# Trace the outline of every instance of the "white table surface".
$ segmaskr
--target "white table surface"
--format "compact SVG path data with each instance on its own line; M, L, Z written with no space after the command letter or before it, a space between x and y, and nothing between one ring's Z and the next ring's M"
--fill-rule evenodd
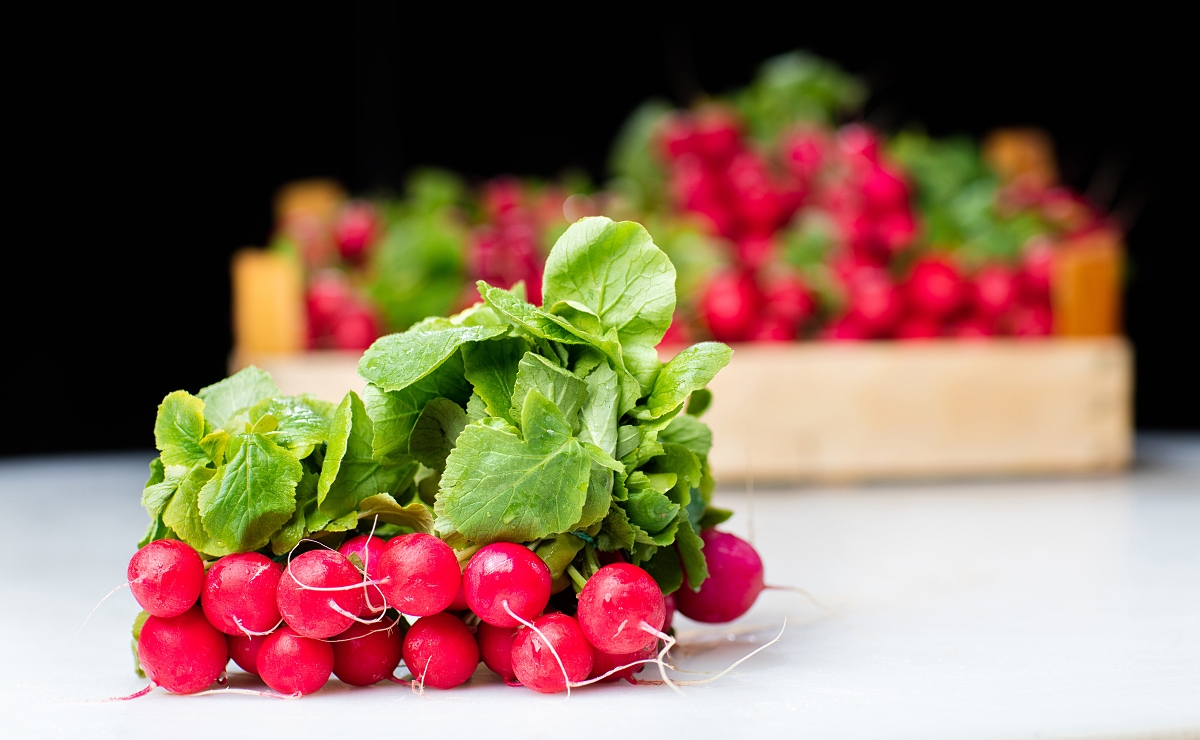
M998 481L780 490L718 491L718 501L738 512L728 529L746 536L753 508L753 534L771 584L803 586L835 612L837 620L788 591L765 592L750 613L728 628L675 622L686 646L676 664L691 670L719 669L773 636L787 616L784 638L716 683L686 689L684 698L661 686L605 685L549 697L501 685L485 668L461 688L419 696L395 684L353 690L333 680L319 693L294 702L247 696L176 697L159 690L134 702L88 703L81 700L130 694L147 684L133 674L128 626L138 609L126 588L101 605L80 635L72 636L98 599L124 580L125 565L146 522L138 501L149 455L53 457L0 461L0 503L9 553L0 560L0 635L0 737L195 738L405 737L562 738L570 737L1055 738L1200 738L1200 438L1143 438L1139 468L1127 475L1086 479ZM233 685L249 685L248 676L234 674Z

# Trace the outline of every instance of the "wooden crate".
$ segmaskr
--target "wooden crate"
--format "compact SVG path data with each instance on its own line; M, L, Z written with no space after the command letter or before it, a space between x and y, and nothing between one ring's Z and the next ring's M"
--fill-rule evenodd
M1124 338L1082 339L780 344L736 346L732 362L711 384L715 400L705 418L715 433L711 462L720 481L733 484L752 476L755 481L782 482L1110 472L1128 465L1132 456L1132 353ZM308 392L335 402L349 389L361 390L365 382L356 375L356 353L308 353L293 355L239 355L232 360L233 370L251 363L270 371L283 391L290 394Z

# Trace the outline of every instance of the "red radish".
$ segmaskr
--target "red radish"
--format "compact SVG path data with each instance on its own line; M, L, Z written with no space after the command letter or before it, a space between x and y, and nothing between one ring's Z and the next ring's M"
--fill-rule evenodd
M996 335L994 324L989 318L976 314L961 318L948 328L947 335L961 339L984 339Z
M734 157L728 166L726 173L733 197L749 234L761 238L769 238L790 215L784 211L782 202L761 158L753 152L744 152ZM747 264L753 268L758 264Z
M674 593L679 612L696 621L710 623L728 622L739 617L749 610L764 587L762 562L758 554L750 544L732 534L709 529L701 532L709 575L697 593L685 586Z
M938 320L952 313L962 302L964 291L963 279L958 269L947 260L934 257L928 257L922 259L915 264L905 285L906 296L913 309Z
M180 614L170 617L149 616L143 626L137 648L139 664L152 682L175 694L189 694L199 692L213 683L224 670L229 657L225 637L208 623L199 607L194 607Z
M692 343L692 338L684 320L676 313L671 324L664 335L661 344L668 345L688 345Z
M306 295L306 302L310 334L315 337L325 336L330 332L336 319L353 300L349 283L344 274L335 270L326 270L316 274L310 279Z
M375 239L377 227L377 219L374 208L368 202L357 201L347 204L339 215L333 229L333 236L339 252L343 258L352 261L360 260L371 242Z
M370 309L359 303L352 301L333 322L331 328L334 348L344 350L365 351L381 334L376 318Z
M213 626L227 635L245 635L270 632L279 622L281 617L277 604L277 588L283 572L283 567L259 553L252 552L226 556L217 561L205 575L201 603L205 615Z
M741 148L741 137L735 117L726 111L715 108L701 111L694 117L693 139L695 152L708 164L718 167L729 161Z
M368 535L359 535L344 542L338 549L339 553L349 558L353 553L363 565L368 579L374 581L382 580L381 559L387 547L387 543L381 538ZM379 614L386 606L383 594L377 585L364 587L364 606L359 616L370 618Z
M326 684L332 672L335 660L333 648L327 642L302 636L289 627L283 627L267 637L258 654L256 666L263 681L271 688L283 694L308 695L318 690Z
M848 156L861 158L869 162L877 162L879 157L879 144L878 137L868 128L860 124L849 124L841 129L838 133L838 143L841 150Z
M519 631L513 644L511 659L514 673L523 685L540 693L555 693L567 689L566 679L573 683L585 680L591 671L594 660L593 649L575 619L560 613L551 613L534 620L533 624L541 634L532 629L524 628Z
M937 338L941 333L938 323L929 317L921 315L911 315L902 320L895 330L895 338L902 340L921 340Z
M337 636L331 643L334 655L333 672L342 682L355 686L365 686L374 684L392 675L402 658L403 637L399 627L392 627L355 623L345 632Z
M310 551L292 559L280 580L277 591L277 606L284 620L298 635L319 640L331 637L345 631L355 620L354 616L361 612L363 605L362 589L354 586L362 582L362 576L349 560L337 552L321 549Z
M794 275L783 275L775 278L766 283L763 292L766 312L779 317L794 326L810 317L814 311L815 303L811 294L802 280Z
M137 551L130 560L127 570L127 576L134 599L150 614L157 617L174 617L186 612L195 604L204 580L204 565L196 551L181 540L155 540Z
M625 654L610 654L595 649L593 653L594 660L593 667L587 678L597 678L621 666L629 666L623 670L619 671L597 681L601 683L608 683L626 679L631 680L634 674L640 671L647 664L641 663L630 665L639 661L655 659L659 647L656 640L640 650Z
M665 617L665 604L663 595L655 580L644 570L632 564L620 563L602 567L589 579L579 596L577 616L580 626L589 642L602 651L615 654L631 653L655 642L663 626Z
M789 137L783 145L784 159L789 170L805 185L812 182L820 170L825 158L825 150L827 146L823 133L818 129L811 129L798 132Z
M267 636L226 635L226 639L229 655L239 667L251 674L258 675L257 664L257 656Z
M515 677L512 667L512 646L518 632L518 628L497 627L481 621L477 627L476 638L482 660L488 668L499 675L507 681L512 681Z
M746 236L738 240L735 245L738 264L749 270L756 270L767 264L772 260L777 249L776 241L768 236Z
M664 597L665 613L664 622L662 630L665 632L669 631L672 625L673 619L676 609L676 604L674 594L668 594Z
M883 167L878 166L873 168L861 186L861 192L867 212L877 216L886 216L898 211L903 211L909 207L909 194L908 187L898 175Z
M757 342L783 342L794 341L797 335L795 324L784 320L777 316L768 314L757 321L750 338Z
M973 284L973 296L976 309L984 316L997 317L1009 311L1014 304L1017 290L1016 279L1012 271L1001 265L990 265L983 268L976 274Z
M863 341L871 338L870 334L856 316L846 315L832 322L821 334L824 339L832 341Z
M438 613L449 607L461 585L461 575L456 555L451 547L438 538L421 532L394 537L390 540L380 562L380 573L387 582L380 585L389 605L402 613L422 617Z
M703 319L714 337L721 341L741 341L748 338L753 330L755 318L759 310L760 298L757 286L751 276L734 272L722 272L713 277L704 290L700 306Z
M458 589L451 604L447 607L447 611L465 611L469 608L466 600L465 593L460 580L460 584Z
M667 159L673 159L685 154L695 154L695 147L694 128L689 117L683 114L674 113L664 117L659 133L663 151Z
M520 623L509 612L527 621L531 620L542 612L549 600L552 581L549 569L539 557L527 548L515 543L498 542L483 547L474 554L463 573L463 586L469 608L482 620L497 627L515 627Z
M403 656L406 667L416 680L426 686L442 689L454 688L468 680L474 672L480 660L478 647L474 637L461 620L448 613L441 613L421 618L410 628L403 642Z
M855 276L849 286L849 314L853 316L870 336L880 336L886 334L900 318L903 309L902 294L883 270L861 270Z
M1039 337L1051 335L1053 329L1053 322L1051 310L1046 305L1033 304L1020 306L1014 309L1010 319L1013 335L1020 337Z
M1047 300L1050 294L1051 281L1054 258L1054 246L1046 240L1038 240L1028 245L1022 260L1022 265L1017 277L1018 285L1022 298L1029 300Z

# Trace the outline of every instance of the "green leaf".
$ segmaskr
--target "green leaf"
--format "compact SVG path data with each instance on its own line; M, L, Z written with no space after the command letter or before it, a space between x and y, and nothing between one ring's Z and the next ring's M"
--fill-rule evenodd
M444 470L446 458L454 447L456 439L468 423L465 411L456 402L443 398L434 398L427 403L409 437L409 454L422 464L432 469Z
M295 491L296 508L286 523L271 536L270 543L272 551L277 556L291 551L313 528L309 527L310 521L317 513L317 485L319 474L305 469ZM313 521L310 523L324 525L329 520L322 516L320 522Z
M570 529L572 530L585 529L605 518L608 513L612 500L613 474L611 470L594 463L590 467L587 493L580 518Z
M199 492L199 508L204 527L223 548L237 552L256 550L267 544L275 530L288 521L296 507L295 490L302 473L301 464L292 453L260 434L236 434L236 453Z
M179 487L162 513L163 522L182 540L201 553L212 556L223 556L234 552L235 548L226 546L213 536L203 521L199 502L205 487L219 481L218 471L210 468L196 466L180 482Z
M185 391L175 391L166 396L158 409L154 430L156 445L164 465L181 465L189 467L208 463L209 458L200 443L205 434L205 402Z
M215 463L220 464L224 459L226 449L230 439L228 434L223 430L219 429L208 434L200 440L200 445L207 457Z
M250 366L229 377L203 389L198 394L200 399L204 401L204 408L207 420L216 428L224 428L237 412L253 405L264 399L282 395L268 373L254 366Z
M569 533L562 533L539 544L535 552L547 565L554 580L560 579L568 566L585 546L585 541L579 537Z
M619 506L612 504L603 522L602 527L596 539L596 545L599 550L608 552L620 549L629 550L633 548L635 540L635 530L631 524L624 510Z
M680 562L679 554L674 547L662 547L656 551L650 559L641 563L641 567L657 582L664 595L670 594L679 589L683 582L684 575Z
M717 526L727 520L733 515L732 511L716 507L707 506L701 518L695 528L701 531Z
M304 396L294 397L278 397L262 400L249 409L249 422L255 427L268 416L274 417L277 423L272 431L272 438L277 444L292 449L310 447L326 442L335 404Z
M561 301L574 301L590 309L605 328L616 328L625 356L625 365L641 383L644 392L649 390L658 370L657 355L652 352L671 324L675 306L675 270L667 256L655 246L649 234L641 225L631 222L616 223L604 217L583 218L568 228L556 243L547 260L543 282L544 304L553 306Z
M468 423L476 422L488 417L489 413L486 404L479 395L472 393L467 405L467 411Z
M696 417L700 417L709 407L712 401L712 395L711 391L705 388L694 390L688 400L686 408L686 414Z
M527 352L520 361L511 401L511 412L514 419L520 418L525 397L531 389L537 389L541 395L555 405L573 428L580 409L587 397L587 384L570 372L531 352Z
M664 444L664 454L651 460L645 468L649 478L653 478L655 473L661 474L669 473L677 477L669 490L668 496L673 502L686 507L690 499L690 489L699 487L702 474L701 461L692 451L681 445L673 444Z
M392 496L384 492L363 500L357 517L361 521L368 521L377 516L379 521L410 528L416 532L432 533L434 520L429 508L418 500L401 507Z
M529 343L521 337L508 337L464 346L462 351L465 370L465 376L492 415L503 418L515 423L516 418L509 413L518 372L518 364L529 348Z
M627 499L624 503L624 508L631 522L652 535L661 531L669 525L675 518L680 508L677 504L673 503L665 494L651 488L637 490L631 490Z
M637 407L632 414L639 419L656 419L679 406L695 391L702 389L710 382L717 372L728 364L733 352L728 346L717 342L705 342L689 347L682 351L663 367L656 380L653 389L644 407Z
M712 446L712 433L708 426L693 415L682 414L673 418L668 426L658 434L658 441L663 444L677 444L687 448L702 459L706 458Z
M591 461L556 408L535 389L531 389L525 400L522 420L525 436L523 440L512 427L502 428L481 421L466 426L450 455L442 479L438 505L457 530L468 539L481 544L501 540L523 542L563 532L580 519L586 499Z
M579 436L581 440L592 443L612 457L616 452L618 437L618 423L619 383L617 374L607 362L602 361L586 377L587 397L580 411L581 426Z
M687 575L688 585L694 591L698 591L702 583L709 575L705 557L703 552L704 542L696 533L686 518L680 517L675 544Z
M165 479L165 468L161 458L156 457L149 463L150 477L144 485L144 489L159 483Z
M494 287L481 280L477 283L479 292L489 306L507 322L537 338L556 341L565 344L586 344L584 340L576 336L548 314L522 299L503 289Z
M374 428L372 447L374 455L378 458L406 456L408 452L410 434L427 402L440 396L459 404L466 404L471 395L471 388L464 376L463 357L456 352L431 373L401 390L387 392L369 383L364 391L363 401Z
M373 454L374 431L372 422L361 399L353 391L349 391L335 411L318 486L318 504L320 511L333 520L355 511L362 500L373 495L392 492L400 482L403 470L413 471L403 460L400 464L384 466Z
M152 475L142 493L142 504L153 520L160 515L183 479L187 475L188 469L184 466L174 466L164 467L157 457L151 464Z
M453 326L435 331L416 331L411 329L407 332L385 336L375 342L364 354L359 363L358 372L365 379L385 391L398 391L404 389L433 372L466 343L486 340L504 333L508 329L503 326Z

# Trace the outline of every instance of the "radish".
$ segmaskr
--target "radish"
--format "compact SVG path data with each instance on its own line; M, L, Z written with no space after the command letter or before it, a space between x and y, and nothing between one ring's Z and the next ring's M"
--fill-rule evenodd
M972 286L973 300L975 307L982 315L994 318L1007 312L1014 306L1017 290L1017 280L1013 272L1003 265L994 264L983 267L976 275Z
M205 574L201 602L204 613L212 625L227 635L263 635L271 631L281 619L277 603L277 588L284 568L259 553L251 552L226 556L218 560Z
M137 551L130 560L127 570L127 576L131 590L138 604L150 614L157 617L175 617L187 611L195 604L204 581L204 565L196 551L181 540L163 540L153 541Z
M349 560L337 552L326 550L312 550L292 559L280 580L277 591L277 606L286 623L299 635L319 640L331 637L345 631L364 607L362 589L357 587L362 581L362 576Z
M701 314L706 325L715 338L721 341L742 341L751 335L759 308L760 297L757 285L751 276L731 271L716 274L705 288L700 301Z
M465 611L469 608L466 600L465 593L460 580L460 584L458 589L451 604L447 607L447 611Z
M334 320L331 327L334 347L341 350L365 351L381 334L378 323L372 311L366 306L354 300Z
M941 333L939 324L929 317L921 315L910 315L901 321L894 333L896 339L905 340L923 340L937 338Z
M374 684L392 675L402 657L403 636L398 626L384 627L355 623L346 631L331 641L334 657L332 672L343 682L355 686L365 686Z
M361 201L354 201L344 207L333 227L333 236L339 252L344 259L354 262L360 261L368 247L375 239L377 228L377 218L372 204Z
M315 340L330 334L335 321L353 301L349 282L344 274L335 270L327 270L316 273L310 280L306 294L306 305L310 339Z
M656 642L665 620L665 604L663 595L655 580L644 570L634 565L621 563L601 567L587 582L578 598L578 623L588 641L599 650L614 654L632 653Z
M533 628L521 629L514 640L511 657L513 670L517 678L523 685L540 693L555 693L568 689L567 680L573 683L585 680L591 671L594 663L593 649L575 619L560 613L546 614L533 621Z
M758 319L750 337L754 342L780 342L795 341L797 334L795 325L777 316L769 314Z
M883 270L866 269L858 271L849 286L849 315L853 316L869 336L876 337L887 334L899 319L903 310L903 298L901 292Z
M821 334L822 338L832 341L863 341L871 338L869 333L858 318L853 315L846 315L830 323Z
M796 275L783 275L768 281L762 291L766 312L778 317L794 326L808 319L815 311L815 302L805 283Z
M958 308L964 297L964 282L958 269L947 260L934 257L926 257L917 262L912 269L904 287L908 301L914 310L936 319L944 318Z
M137 645L138 660L149 680L175 694L191 694L205 689L221 675L229 658L225 637L208 623L199 607L194 607L180 614L170 617L149 616L143 625Z
M257 656L266 638L258 635L251 635L226 635L226 639L229 655L237 665L250 674L258 675L257 664Z
M684 586L675 592L676 602L679 612L696 621L711 623L728 622L739 617L749 610L764 587L762 560L750 544L732 534L709 529L701 533L709 574L698 592Z
M266 638L258 653L256 664L260 677L271 688L283 694L304 695L312 693L323 687L331 675L334 663L334 651L330 644L323 641L302 636L289 627L283 627Z
M853 158L860 158L868 162L875 163L879 158L879 139L869 128L860 124L850 124L840 129L837 136L837 140L839 147L844 154Z
M497 627L481 621L476 630L476 638L481 658L486 666L507 681L512 681L515 677L512 667L512 647L518 632L518 628Z
M875 216L885 216L908 209L909 204L909 188L900 177L888 169L881 166L875 166L860 187L860 191L867 212Z
M594 650L593 655L594 659L593 667L587 678L594 679L599 678L599 683L610 683L625 679L632 683L636 683L632 676L641 670L646 664L638 661L654 661L658 647L657 639L640 650L625 654L611 654L598 650ZM627 667L603 678L599 677L622 666Z
M736 261L742 267L748 270L757 270L772 261L778 248L777 242L770 236L768 231L768 235L745 236L735 242Z
M403 659L408 670L421 685L442 689L454 688L468 680L474 672L480 660L479 650L474 637L462 621L447 612L421 618L410 628L403 642Z
M467 602L471 610L485 622L498 627L515 627L520 623L512 614L526 620L531 620L542 612L549 600L552 581L549 569L539 557L527 548L516 543L498 542L483 547L473 555L463 574L463 586Z
M741 136L736 118L727 111L716 108L699 111L694 118L693 131L694 150L709 166L722 166L741 150Z
M450 606L461 584L461 576L457 559L453 549L440 539L424 533L412 533L391 538L380 560L381 588L388 604L402 613L417 616L426 616L438 613Z
M819 172L825 158L825 151L828 145L823 132L817 127L796 132L784 142L783 147L785 165L806 187L813 181Z
M671 629L674 615L676 610L676 603L674 593L668 594L664 597L665 614L663 628L665 633Z
M1018 306L1014 309L1010 317L1010 321L1013 334L1019 337L1039 337L1051 335L1053 328L1053 319L1051 310L1048 306L1035 303Z
M1054 249L1052 244L1045 240L1037 240L1030 243L1026 249L1022 259L1022 264L1017 277L1019 290L1023 299L1028 300L1049 300L1054 259Z
M994 322L987 317L977 314L964 316L947 328L947 335L961 339L983 339L991 337L996 334Z
M368 535L359 535L346 541L338 548L338 552L348 558L354 554L362 564L368 580L377 581L383 579L380 565L382 556L386 550L387 544L382 538ZM359 616L372 617L383 611L386 605L383 594L379 587L375 585L364 587L364 606Z

